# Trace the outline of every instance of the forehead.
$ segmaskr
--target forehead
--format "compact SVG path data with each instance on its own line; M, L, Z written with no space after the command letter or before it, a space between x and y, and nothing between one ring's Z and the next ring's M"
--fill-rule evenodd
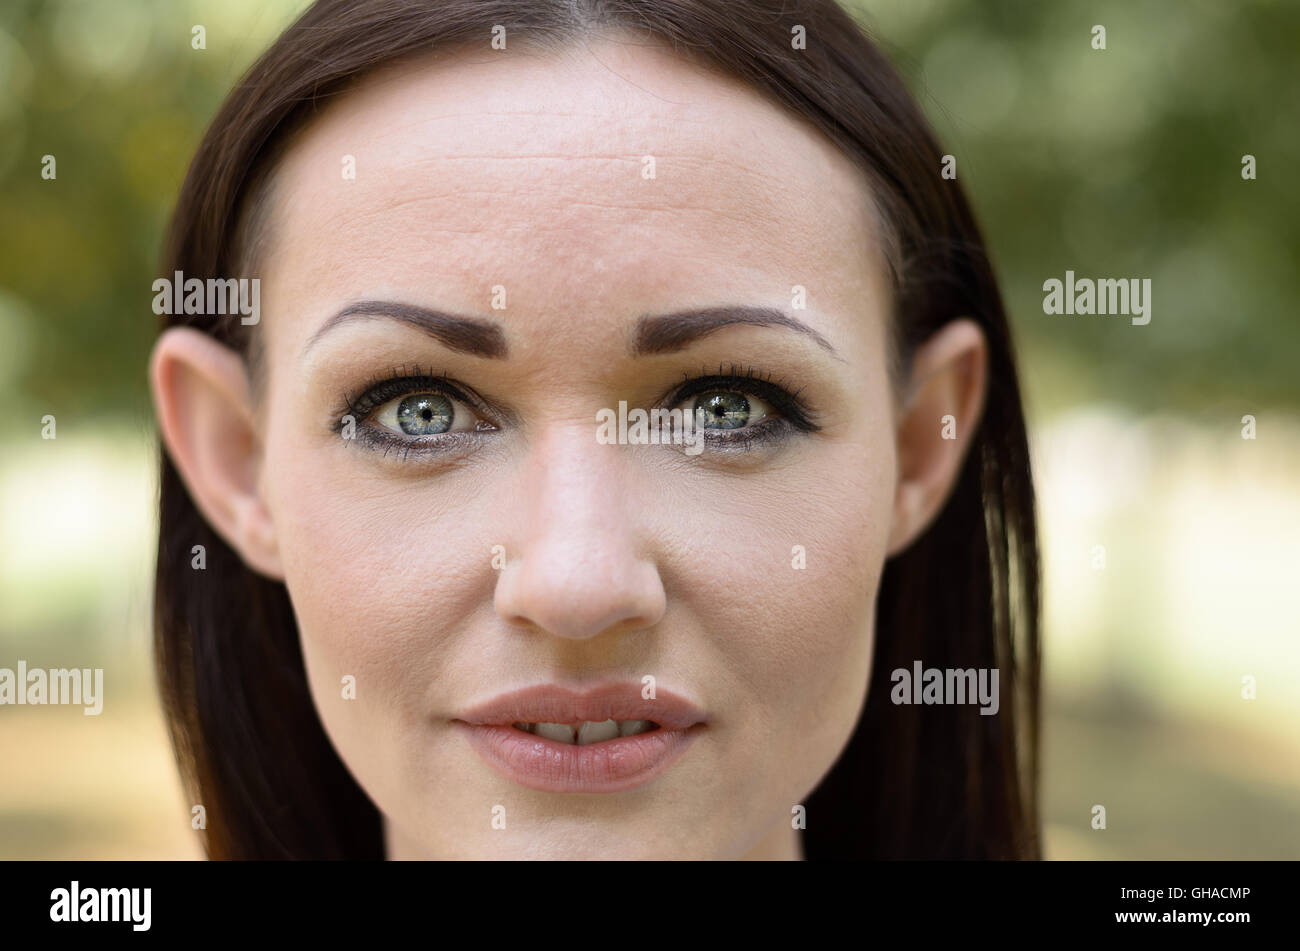
M705 70L657 47L607 38L549 51L461 51L385 68L338 98L305 131L277 171L263 282L276 292L268 298L268 334L305 339L321 320L347 300L383 295L468 313L490 313L493 287L504 287L511 330L575 335L576 340L612 317L738 300L789 306L793 286L802 285L825 324L849 323L883 300L882 261L867 186L861 172L820 134L740 82ZM292 318L275 300L293 300Z

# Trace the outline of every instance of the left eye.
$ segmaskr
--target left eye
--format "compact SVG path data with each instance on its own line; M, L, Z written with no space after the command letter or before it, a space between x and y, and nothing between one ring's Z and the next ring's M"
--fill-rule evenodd
M458 431L474 430L480 421L473 411L465 404L442 393L434 392L419 392L388 401L376 410L373 417L376 422L393 432L411 436L426 436Z
M678 406L696 420L698 412L703 411L703 424L706 429L727 430L739 429L761 421L767 417L771 408L767 403L754 395L736 390L716 389L701 392L682 401Z

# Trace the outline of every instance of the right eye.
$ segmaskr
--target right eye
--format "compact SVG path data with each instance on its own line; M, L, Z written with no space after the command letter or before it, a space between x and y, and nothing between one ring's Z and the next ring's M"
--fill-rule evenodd
M414 437L432 436L444 433L475 430L483 422L468 405L443 393L430 391L413 393L390 400L377 408L372 415L373 421L394 433Z

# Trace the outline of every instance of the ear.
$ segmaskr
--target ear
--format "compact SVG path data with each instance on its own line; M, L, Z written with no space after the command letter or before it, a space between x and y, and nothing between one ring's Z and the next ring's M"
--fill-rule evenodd
M984 408L987 371L987 344L981 328L967 317L948 323L915 351L904 404L900 411L896 427L899 471L887 555L897 554L917 539L937 516L953 488Z
M217 534L229 544L250 568L278 580L284 580L272 523L260 490L259 479L262 451L256 429L245 365L240 355L208 335L188 326L166 329L154 347L149 367L150 385L164 445L196 506Z

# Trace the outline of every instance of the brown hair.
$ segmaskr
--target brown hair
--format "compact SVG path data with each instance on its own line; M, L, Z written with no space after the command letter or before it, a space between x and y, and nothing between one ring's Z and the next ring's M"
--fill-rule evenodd
M510 43L559 44L605 29L631 30L738 77L819 129L868 174L883 222L894 297L892 362L905 369L916 346L950 319L966 315L980 324L989 346L989 389L981 421L951 497L925 534L885 566L878 599L875 656L868 700L847 748L808 799L804 854L816 858L1036 858L1040 856L1037 804L1039 657L1039 567L1032 485L1022 407L1007 320L985 245L960 184L940 177L942 150L902 81L856 22L830 0L318 0L263 55L231 92L199 145L177 201L162 269L204 279L245 271L268 176L294 131L359 76L400 58L489 40L494 25L504 26ZM206 847L210 858L383 858L379 812L342 764L314 711L286 586L250 570L204 521L164 453L161 465L160 527L155 608L157 670L174 746L189 793L207 812ZM997 716L981 716L976 705L894 705L890 673L921 659L930 667L998 669L1004 700ZM190 323L252 358L249 329L237 321L201 322L178 315L170 324ZM190 570L190 551L206 546L207 571ZM792 48L792 29L806 30L806 49Z

